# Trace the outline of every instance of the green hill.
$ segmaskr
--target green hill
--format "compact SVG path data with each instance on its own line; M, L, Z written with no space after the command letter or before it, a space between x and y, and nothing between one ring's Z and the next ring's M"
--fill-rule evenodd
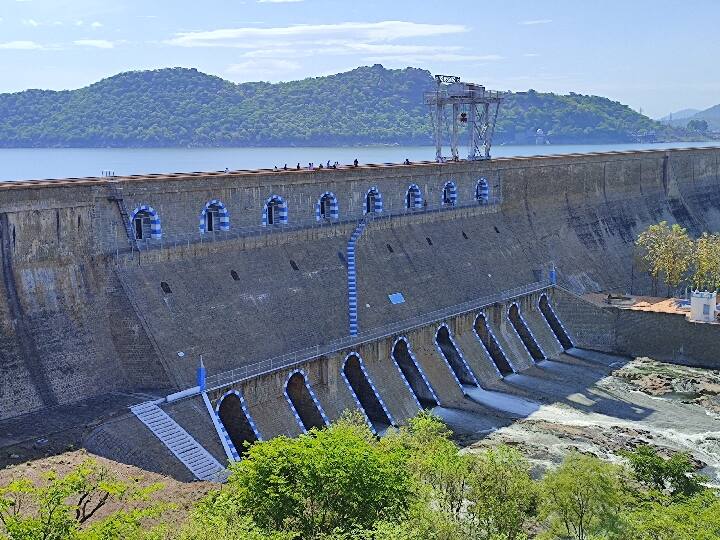
M122 73L81 89L60 92L34 90L0 95L0 147L118 147L203 146L347 145L368 144L431 144L429 113L421 101L423 92L434 88L434 80L428 71L412 68L392 71L376 65L329 76L275 84L261 82L237 84L190 69L179 68ZM536 129L542 129L552 143L632 142L640 135L654 132L660 140L670 140L682 135L682 131L661 125L617 102L597 96L544 94L530 91L510 95L502 107L496 132L496 142L533 142Z

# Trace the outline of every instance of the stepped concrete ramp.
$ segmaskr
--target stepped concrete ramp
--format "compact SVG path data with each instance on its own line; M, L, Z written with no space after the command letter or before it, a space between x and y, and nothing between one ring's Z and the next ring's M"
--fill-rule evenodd
M489 327L492 331L498 344L517 373L533 367L534 363L519 337L507 320L498 323L494 318L488 314L487 319Z
M535 307L531 307L522 312L523 318L527 324L528 328L535 338L538 344L548 358L553 358L562 353L564 348L551 329L541 312Z
M394 421L399 424L403 423L418 413L420 406L417 402L411 389L402 377L397 368L390 357L393 342L388 339L378 343L367 345L361 348L365 368L377 391L379 396L383 401Z
M455 340L458 346L463 352L464 358L481 386L485 386L494 381L501 379L502 377L487 351L476 335L470 330L465 332L455 335Z
M465 400L463 391L447 362L438 351L434 342L434 337L431 326L424 333L416 332L409 335L410 343L417 362L421 367L440 402L439 404L446 407L454 407L462 405Z
M544 320L563 349L566 350L573 347L572 339L568 333L567 329L553 308L548 295L543 293L540 296L537 306L535 306Z
M567 355L593 363L618 369L628 362L630 358L626 356L617 355L574 347L566 351Z
M131 407L131 411L170 451L177 459L183 463L197 480L214 481L223 481L226 477L224 467L187 432L154 402L148 402Z
M281 391L278 397L266 399L260 403L246 397L246 401L248 409L258 429L264 440L283 435L290 436L297 436L301 434L302 430L292 412L287 401Z
M467 397L478 404L519 417L525 417L540 409L541 403L522 398L514 394L482 389L484 388L475 387L466 389Z

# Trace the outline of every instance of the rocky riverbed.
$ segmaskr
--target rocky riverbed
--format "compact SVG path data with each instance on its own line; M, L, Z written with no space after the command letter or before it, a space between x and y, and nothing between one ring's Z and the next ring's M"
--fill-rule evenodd
M693 368L658 362L646 358L613 360L607 355L598 355L598 361L579 360L563 355L560 359L540 363L530 372L512 376L494 386L493 390L500 391L525 404L537 404L529 414L503 422L486 422L476 430L465 429L457 422L451 422L456 429L459 441L467 446L468 452L502 443L518 447L535 466L537 474L558 463L572 450L588 453L613 461L621 461L620 451L632 449L641 444L653 445L666 454L682 450L691 454L697 469L707 475L711 483L720 485L720 371ZM504 415L497 413L498 421Z

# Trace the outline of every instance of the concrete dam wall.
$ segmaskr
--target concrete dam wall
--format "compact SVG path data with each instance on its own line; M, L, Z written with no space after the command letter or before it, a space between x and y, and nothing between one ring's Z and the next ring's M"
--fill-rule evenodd
M629 290L642 291L649 282L632 272L632 243L643 227L664 219L681 224L695 234L720 228L720 150L692 149L493 160L489 161L348 168L337 170L174 175L0 184L0 247L3 259L0 304L0 419L112 393L165 393L193 385L198 359L201 354L210 375L341 338L348 334L347 240L370 208L375 213L356 245L358 316L361 331L389 325L539 280L553 263L562 281L577 290ZM496 332L505 349L521 350L519 339L504 326ZM428 341L412 345L420 357L437 346ZM404 303L391 303L387 295L401 293ZM350 393L341 401L353 403Z

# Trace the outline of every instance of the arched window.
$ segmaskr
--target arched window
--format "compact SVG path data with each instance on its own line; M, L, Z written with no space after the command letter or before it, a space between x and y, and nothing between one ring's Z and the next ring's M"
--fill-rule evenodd
M199 225L199 231L202 235L206 232L229 231L230 225L229 214L224 204L218 200L210 200L205 206L200 216Z
M130 222L136 240L160 239L162 234L160 217L156 211L151 206L145 205L141 205L134 210L131 215Z
M443 206L455 206L457 203L457 187L453 180L445 183L442 193L442 202L441 200Z
M490 195L490 191L489 184L486 178L481 177L476 186L475 194L476 200L483 204L489 203Z
M263 209L262 224L263 226L272 225L284 225L288 223L288 215L287 204L281 196L273 195L267 200Z
M406 195L406 209L418 209L423 207L423 200L422 193L420 189L416 184L409 185Z
M313 428L321 428L330 423L309 383L303 370L295 370L287 380L284 393L287 401L299 425L303 431L307 431Z
M365 213L381 213L383 210L383 203L382 196L380 192L376 187L372 187L368 191L366 195L365 208Z
M317 201L315 209L315 213L316 221L331 220L339 220L339 205L336 196L331 192L325 192Z

